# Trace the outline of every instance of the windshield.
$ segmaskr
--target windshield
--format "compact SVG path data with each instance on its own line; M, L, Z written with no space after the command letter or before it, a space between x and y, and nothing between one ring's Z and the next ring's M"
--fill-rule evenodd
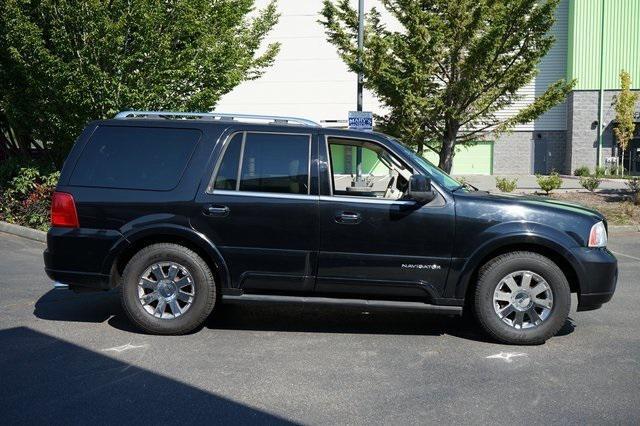
M407 147L398 141L392 138L389 138L398 144L401 150L419 165L424 171L430 175L431 179L447 189L453 191L463 189L464 185L453 178L430 162Z

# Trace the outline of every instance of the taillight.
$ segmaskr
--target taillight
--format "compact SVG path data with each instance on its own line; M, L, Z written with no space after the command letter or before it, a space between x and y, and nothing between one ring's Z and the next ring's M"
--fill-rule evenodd
M55 227L64 227L75 228L79 227L79 223L74 199L71 194L60 192L54 192L51 205L51 225Z

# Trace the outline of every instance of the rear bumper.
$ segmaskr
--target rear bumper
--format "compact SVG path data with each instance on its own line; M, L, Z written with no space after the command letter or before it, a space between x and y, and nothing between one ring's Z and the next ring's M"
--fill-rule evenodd
M107 264L113 249L124 237L118 231L81 228L76 229L60 228L51 228L47 235L47 248L43 254L45 271L52 280L75 287L98 289L111 289L110 266Z
M600 249L580 248L575 250L573 254L578 258L582 267L580 274L580 291L578 295L578 311L583 311L596 309L600 308L603 304L611 300L616 289L618 274L617 260L613 254L606 248Z
M45 272L52 280L60 283L69 285L71 287L78 287L100 289L107 290L111 288L110 283L110 276L98 273L57 270L46 267L46 259L45 261ZM47 252L45 251L44 256L47 257Z

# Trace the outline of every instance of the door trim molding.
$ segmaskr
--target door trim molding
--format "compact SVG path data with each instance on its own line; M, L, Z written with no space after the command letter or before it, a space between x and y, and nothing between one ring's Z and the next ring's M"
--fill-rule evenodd
M309 200L315 201L319 201L320 196L314 195L297 194L275 193L264 192L246 191L224 190L214 190L209 194L214 195L223 195L243 197L275 198L282 199Z
M377 198L373 197L369 198L354 196L319 196L320 201L343 202L348 202L370 204L386 204L409 205L414 205L417 203L415 201L405 200L393 200Z
M462 306L440 305L434 305L421 302L398 301L382 300L356 299L350 299L319 297L295 296L251 294L243 294L239 295L231 294L223 294L222 297L223 302L238 303L252 302L253 303L294 303L308 305L322 305L347 306L357 308L364 308L368 310L394 310L417 311L443 313L457 315L461 315L463 310Z
M366 204L407 205L416 205L416 201L406 200L393 200L377 198L369 198L354 196L355 197L345 196L324 196L297 194L275 193L247 191L223 190L214 190L210 195L222 195L244 197L275 198L282 199L308 200L317 201L342 202L346 202Z

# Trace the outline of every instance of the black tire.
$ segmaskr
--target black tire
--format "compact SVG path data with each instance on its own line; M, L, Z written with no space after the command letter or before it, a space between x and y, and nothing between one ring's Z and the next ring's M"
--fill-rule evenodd
M181 245L169 243L159 243L145 247L133 256L126 266L122 277L121 294L122 305L128 317L137 326L150 334L174 335L185 334L201 326L213 310L216 300L216 286L214 277L206 262L195 252ZM163 262L174 262L185 267L190 273L193 279L194 294L192 303L184 313L174 318L157 318L145 310L138 296L138 283L145 270L155 264Z
M557 333L565 323L569 313L571 302L569 285L563 272L551 259L537 253L520 251L500 255L486 263L480 270L474 296L473 305L475 314L482 328L493 338L503 343L525 345L541 344ZM499 317L494 308L493 294L500 281L508 275L517 271L531 271L543 278L550 288L553 298L550 315L541 323L529 328L518 329L506 323Z

